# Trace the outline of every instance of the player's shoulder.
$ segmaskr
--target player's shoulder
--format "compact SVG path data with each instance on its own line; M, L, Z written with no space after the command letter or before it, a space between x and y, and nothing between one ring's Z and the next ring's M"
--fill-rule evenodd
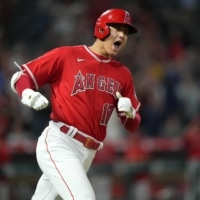
M121 62L115 59L112 59L111 61L111 65L114 67L120 69L118 70L122 70L125 74L126 73L130 74L131 73L129 68L127 67L129 66L127 66Z
M75 56L78 55L82 54L84 48L83 45L75 45L73 46L60 46L53 49L49 52L49 55L59 58L60 60L64 60L65 61L67 57L68 61L70 59L74 59Z
M60 49L58 50L64 52L68 52L73 51L71 52L81 50L84 48L83 45L75 45L71 46L61 46L56 49Z

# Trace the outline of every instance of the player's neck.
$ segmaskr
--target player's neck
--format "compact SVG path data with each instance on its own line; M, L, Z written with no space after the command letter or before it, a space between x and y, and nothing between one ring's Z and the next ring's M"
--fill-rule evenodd
M104 48L104 46L103 46L101 41L97 40L93 43L94 44L88 47L91 51L100 56L107 58L111 58L112 57L108 54L107 53Z

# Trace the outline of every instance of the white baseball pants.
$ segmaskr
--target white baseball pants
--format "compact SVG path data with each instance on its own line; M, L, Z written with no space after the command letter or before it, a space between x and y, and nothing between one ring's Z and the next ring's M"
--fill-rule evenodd
M58 195L64 200L95 200L95 195L92 187L86 173L87 173L95 156L96 151L85 147L84 148L83 144L67 135L62 133L58 127L56 127L54 122L50 121L49 126L45 129L41 135L38 140L36 151L36 155L39 166L42 170L43 174L39 180L34 194L31 200L55 200Z

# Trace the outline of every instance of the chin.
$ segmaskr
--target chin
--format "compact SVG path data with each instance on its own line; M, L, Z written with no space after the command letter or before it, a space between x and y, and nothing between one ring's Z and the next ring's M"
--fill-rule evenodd
M112 57L113 57L117 56L119 52L114 52L109 55Z

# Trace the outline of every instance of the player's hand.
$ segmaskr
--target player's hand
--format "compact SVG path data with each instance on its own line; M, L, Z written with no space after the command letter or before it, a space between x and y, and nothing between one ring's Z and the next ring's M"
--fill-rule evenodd
M116 92L116 97L117 97L119 101L118 102L118 110L124 112L126 114L127 118L132 118L134 119L136 115L136 112L132 105L130 98L124 97L123 98L119 92Z
M36 110L36 111L41 110L47 107L49 103L49 101L39 92L37 92L31 89L25 89L22 93L22 97L21 102L25 105Z

